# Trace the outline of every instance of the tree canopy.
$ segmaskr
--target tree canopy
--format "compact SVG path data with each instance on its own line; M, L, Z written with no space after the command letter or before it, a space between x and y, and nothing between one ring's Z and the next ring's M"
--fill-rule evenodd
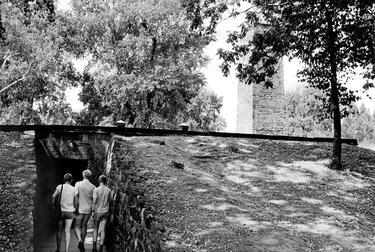
M73 1L73 10L69 18L74 23L76 40L80 46L71 48L71 52L78 57L83 57L89 55L89 63L85 70L81 100L89 106L83 115L83 121L94 124L124 120L129 124L134 126L151 128L156 127L172 128L177 126L183 119L191 100L198 95L205 84L205 79L200 70L207 60L203 55L203 49L208 40L196 32L189 30L189 22L179 1L146 1Z
M210 39L189 28L191 22L180 1L150 1L97 1L72 1L72 9L65 12L56 11L52 0L36 1L9 1L1 1L0 20L0 35L1 39L0 60L1 69L0 76L0 123L37 123L58 124L75 123L88 125L111 124L120 119L135 127L149 127L175 128L181 122L195 119L188 116L194 102L194 98L202 93L206 81L200 69L208 62L202 51ZM78 85L82 87L80 98L85 105L85 111L74 115L65 99L65 89ZM77 71L72 63L76 59L84 59L89 62L82 73ZM212 94L216 99L221 105L219 98Z
M333 130L332 125L332 118L326 116L325 108L322 99L315 99L316 96L324 97L324 93L320 90L309 87L305 88L301 88L285 94L283 107L286 114L285 127L286 125L284 134L288 135L307 136L312 137L323 136L327 137L331 135ZM343 137L356 139L360 142L366 142L371 144L375 144L375 114L367 109L363 103L360 107L354 104L348 108L348 115L342 119L342 133Z
M60 35L60 28L61 21L55 18L53 4L49 1L28 2L6 1L1 1L1 17L0 78L0 123L19 123L23 124L34 123L41 123L41 117L48 118L52 107L67 109L66 104L63 104L64 91L68 85L72 85L71 79L71 75L74 71L71 63L65 56L61 48L63 41Z

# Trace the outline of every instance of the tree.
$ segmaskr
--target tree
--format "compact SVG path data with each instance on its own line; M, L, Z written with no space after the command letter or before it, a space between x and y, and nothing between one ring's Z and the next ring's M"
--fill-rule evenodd
M189 128L193 130L208 131L219 131L224 129L226 125L224 119L219 116L220 110L223 104L222 97L218 97L215 93L204 90L202 90L198 96L194 97L189 105L188 104L187 112L184 116L184 121L189 124Z
M285 94L283 101L283 106L285 113L285 134L289 135L322 136L332 132L332 127L331 127L332 120L325 113L327 104L324 103L325 97L324 93L322 91L312 88L301 88ZM319 96L319 99L315 98Z
M321 90L312 88L301 88L285 94L283 107L286 113L286 134L291 135L303 135L315 137L318 136L327 136L332 134L332 120L326 113L326 106L329 105L322 102L325 95ZM374 143L375 137L375 123L374 116L363 104L358 108L355 104L351 104L347 109L348 115L342 119L342 135L346 138L356 138L360 143L364 141L370 143ZM317 95L321 98L316 99Z
M71 63L66 58L61 48L64 40L60 34L62 21L55 16L53 2L47 0L43 1L2 1L0 4L1 20L0 31L1 29L0 66L0 107L1 123L7 123L26 124L33 123L38 124L43 122L41 118L46 111L43 107L49 107L45 105L51 101L61 103L64 99L64 91L66 87L73 84L74 70ZM51 106L48 111L53 107L58 108L60 106ZM49 113L50 117L54 113Z
M110 1L86 0L84 1L73 1L73 11L66 18L72 21L79 47L70 49L71 53L78 57L86 57L90 59L85 71L86 77L81 80L82 88L81 99L87 108L82 115L81 123L100 124L104 120L114 122L118 120L123 120L136 127L156 128L154 127L175 128L180 123L192 99L198 95L205 83L205 78L199 69L206 63L206 59L203 55L203 49L208 40L194 31L189 30L189 22L179 0L143 1Z
M374 143L375 137L375 122L374 118L371 114L367 108L362 104L359 108L355 106L352 110L350 115L343 119L342 125L343 131L343 136L347 137L356 138L360 142L365 141Z
M245 15L244 20L240 26L240 31L233 31L228 36L228 42L232 44L231 50L220 50L219 55L223 60L222 69L224 73L228 74L230 65L235 64L238 78L249 84L254 83L261 83L272 86L268 78L274 74L277 62L284 56L291 58L299 58L305 68L299 72L300 78L311 86L324 91L327 96L330 105L328 113L332 115L334 127L334 137L331 167L335 169L342 169L341 158L341 115L347 115L346 111L340 110L340 104L347 105L358 98L353 92L347 89L345 85L354 69L361 66L366 72L364 76L367 80L362 87L366 89L374 86L372 82L375 76L375 9L373 1L365 0L345 0L341 1L329 0L302 0L286 1L272 0L254 0L249 8L242 10ZM200 28L212 33L223 13L229 9L228 1L205 0L201 6L198 0L194 1L187 1L186 7L196 27ZM230 16L237 16L241 13L236 6L240 6L244 2L236 0ZM255 33L250 40L244 42L251 30ZM204 27L204 18L210 18L209 27ZM264 26L262 31L254 30L254 27ZM248 55L246 62L242 63L241 59Z

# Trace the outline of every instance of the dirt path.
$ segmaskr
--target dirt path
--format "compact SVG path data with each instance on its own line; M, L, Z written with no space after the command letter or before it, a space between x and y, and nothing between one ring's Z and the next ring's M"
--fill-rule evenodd
M137 165L146 170L144 175L147 179L145 188L150 204L155 207L155 211L166 238L164 242L165 248L171 251L375 251L375 247L373 201L374 183L358 174L349 172L336 172L327 168L330 144L321 144L239 139L212 138L208 137L167 137L159 139L166 145L159 145L154 139L140 138L126 138L127 143L132 142L137 152ZM374 175L372 166L375 158L375 153L354 147L344 146L344 158L346 167L369 176ZM171 165L171 161L183 163L185 169L178 169Z

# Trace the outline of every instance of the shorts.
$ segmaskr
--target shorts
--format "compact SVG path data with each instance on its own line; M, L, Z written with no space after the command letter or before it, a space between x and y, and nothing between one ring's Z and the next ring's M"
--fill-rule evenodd
M61 211L61 213L60 220L71 219L73 219L75 216L74 212Z
M87 213L79 213L75 214L75 219L83 219L84 217L91 216L91 214L89 213L85 214Z
M93 220L95 221L99 221L108 219L109 215L110 216L109 212L105 212L103 213L94 213Z

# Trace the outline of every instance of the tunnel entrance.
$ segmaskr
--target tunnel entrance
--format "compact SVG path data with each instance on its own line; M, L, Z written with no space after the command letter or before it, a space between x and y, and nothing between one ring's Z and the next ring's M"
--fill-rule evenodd
M64 174L68 173L72 174L73 178L72 186L73 185L74 186L76 182L82 180L82 171L88 168L88 161L86 160L63 159L56 159L52 162L56 170L56 176L58 180L58 184L61 184Z
M34 144L35 149L37 173L36 190L34 199L33 220L33 237L34 251L50 251L50 246L55 246L55 235L57 227L57 223L55 215L52 208L52 195L58 185L63 182L63 175L66 173L71 173L73 177L72 185L74 186L76 182L82 180L82 171L86 169L90 169L92 173L92 177L91 182L97 186L97 179L102 173L106 163L107 149L110 140L112 136L109 134L92 134L76 132L48 132L36 132L36 136Z
M55 190L56 186L63 182L63 177L65 173L71 173L73 177L73 181L72 185L74 186L76 181L82 180L82 171L88 168L88 160L66 159L55 159L47 157L43 152L37 155L37 168L38 178L36 188L36 194L34 206L34 248L37 248L47 240L51 240L51 235L55 233L57 226L57 221L54 213L52 209L52 195Z

